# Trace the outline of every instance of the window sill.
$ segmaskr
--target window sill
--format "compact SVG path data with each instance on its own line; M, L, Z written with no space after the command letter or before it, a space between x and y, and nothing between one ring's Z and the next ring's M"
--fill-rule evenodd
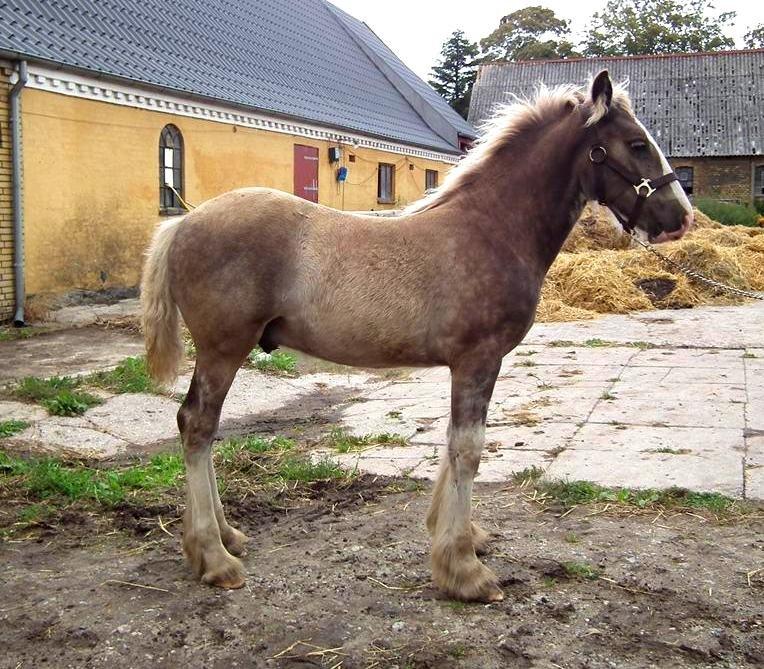
M173 216L184 215L188 213L185 209L179 208L160 208L158 212L160 216Z
M378 197L377 203L380 204L388 205L392 205L396 204L396 200L394 199L379 199Z

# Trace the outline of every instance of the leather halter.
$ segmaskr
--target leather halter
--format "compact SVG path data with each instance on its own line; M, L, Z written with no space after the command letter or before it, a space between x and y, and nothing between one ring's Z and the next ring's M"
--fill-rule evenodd
M600 144L592 145L589 154L589 158L593 165L607 167L631 185L637 196L633 207L628 217L624 220L617 212L613 211L625 230L630 233L633 231L647 199L661 188L679 179L673 171L654 179L643 177L637 177L608 155L606 148ZM601 170L595 170L595 194L600 204L609 205L605 200L604 183ZM619 193L615 199L625 192L625 190Z

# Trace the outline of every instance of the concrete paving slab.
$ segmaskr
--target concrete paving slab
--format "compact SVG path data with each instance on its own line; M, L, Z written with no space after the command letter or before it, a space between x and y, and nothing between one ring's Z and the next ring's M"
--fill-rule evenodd
M631 361L632 365L638 367L687 367L695 369L700 368L707 368L715 370L743 370L743 351L739 349L730 350L712 349L654 349L650 350L638 351Z
M764 500L764 434L748 437L745 464L745 487L746 497L750 499L759 499Z
M674 455L670 454L606 450L582 450L567 450L560 454L548 468L545 475L548 479L584 480L610 487L652 488L663 489L675 486L700 491L717 492L735 497L741 497L743 492L741 454L736 452L722 453L715 452L702 455Z
M38 405L12 401L0 401L0 421L18 420L19 421L33 422L45 419L48 415L47 410Z
M698 427L745 428L745 388L723 384L663 384L652 386L622 382L616 382L610 392L614 399L600 399L592 412L589 421L599 423L620 423L640 425L661 425Z
M680 427L669 427L634 425L620 425L589 423L580 428L577 432L567 443L568 448L590 452L597 451L615 451L633 454L637 458L643 453L656 453L662 451L668 451L678 457L685 455L710 456L716 453L733 455L739 460L745 453L744 430L729 428ZM681 464L680 458L676 463Z
M102 328L81 328L81 329L47 332L25 339L0 343L0 383L31 376L46 378L57 375L78 375L115 366L127 357L144 354L144 345L142 339L137 335L117 330L109 330Z
M87 421L95 428L134 445L146 445L178 437L176 416L181 404L173 400L165 397L143 394L125 394L112 397L103 404L93 408L86 413Z
M90 426L81 419L59 418L55 421L44 421L37 423L18 435L3 442L15 450L27 450L37 455L44 453L67 457L83 457L98 459L110 459L128 451L129 442Z

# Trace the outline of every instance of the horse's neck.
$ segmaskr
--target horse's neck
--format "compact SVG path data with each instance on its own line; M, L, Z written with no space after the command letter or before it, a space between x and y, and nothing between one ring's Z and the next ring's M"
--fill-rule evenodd
M544 275L555 259L582 210L585 202L574 166L581 150L581 128L569 117L551 127L532 130L513 140L486 160L458 199L464 225L481 225L497 244L505 244L509 253L537 260L539 271Z

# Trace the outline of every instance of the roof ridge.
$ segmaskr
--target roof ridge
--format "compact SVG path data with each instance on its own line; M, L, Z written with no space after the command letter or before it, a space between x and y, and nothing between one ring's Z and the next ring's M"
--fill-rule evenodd
M348 25L349 21L356 22L363 26L378 41L380 45L408 71L426 86L427 84L414 73L397 57L395 53L376 32L363 21L354 17L327 0L322 0L340 25L361 49L369 60L396 89L427 126L457 149L459 145L459 136L467 136L438 107L434 105L412 85L402 77L371 48L369 44ZM477 137L477 133L473 130L471 138ZM437 119L432 119L432 114L437 115Z
M764 52L764 48L743 49L691 52L648 54L618 55L611 55L553 59L535 59L514 61L508 60L499 60L486 62L481 67L493 66L554 64L574 62L605 60L631 60L685 58L704 57L719 57Z

